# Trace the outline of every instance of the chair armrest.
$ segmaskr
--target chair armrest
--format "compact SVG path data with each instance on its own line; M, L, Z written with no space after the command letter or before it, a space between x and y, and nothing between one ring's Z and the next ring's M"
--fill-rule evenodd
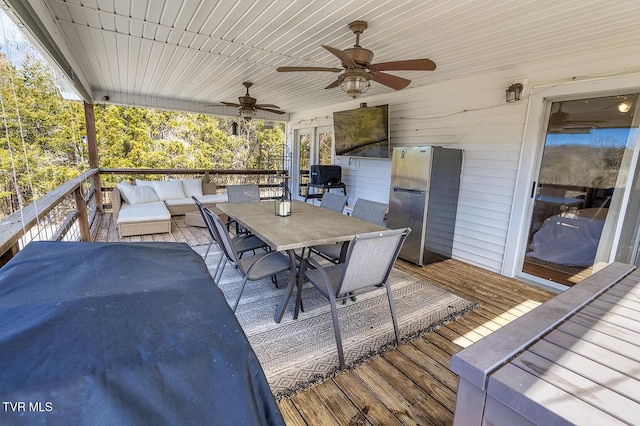
M325 283L327 295L327 297L332 297L329 295L333 295L333 299L336 296L333 291L331 285L331 281L328 276L324 268L321 264L311 257L307 257L304 261L314 267L320 274ZM306 272L306 267L305 270Z

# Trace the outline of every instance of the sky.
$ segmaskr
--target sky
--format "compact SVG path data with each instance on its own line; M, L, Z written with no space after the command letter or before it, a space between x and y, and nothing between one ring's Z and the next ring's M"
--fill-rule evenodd
M587 146L595 146L600 147L604 146L613 147L625 147L628 140L635 140L635 137L629 138L630 128L614 128L612 129L592 129L589 134L547 134L546 146L578 145ZM637 132L636 128L633 132Z

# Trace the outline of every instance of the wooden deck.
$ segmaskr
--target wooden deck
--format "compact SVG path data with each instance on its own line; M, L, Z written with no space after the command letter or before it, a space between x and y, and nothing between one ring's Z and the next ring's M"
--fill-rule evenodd
M457 376L448 368L452 355L532 309L554 296L551 292L454 260L445 261L421 267L402 261L397 262L397 267L469 300L481 303L481 307L459 319L408 344L404 344L378 358L280 402L279 407L288 425L444 425L452 424L456 398ZM176 241L196 245L209 243L205 229L187 226L183 217L173 217L171 233L119 239L109 214L105 214L98 235L98 241Z

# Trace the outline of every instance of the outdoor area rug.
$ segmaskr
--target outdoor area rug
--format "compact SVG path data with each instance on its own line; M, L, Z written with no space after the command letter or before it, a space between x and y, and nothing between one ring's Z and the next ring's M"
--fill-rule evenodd
M310 283L305 283L302 294L305 311L300 313L298 320L292 320L295 304L295 292L280 324L274 322L275 311L286 291L288 274L278 274L278 289L269 278L258 281L248 281L237 309L236 315L261 363L276 400L282 399L333 376L340 372L329 302ZM477 305L394 268L390 278L402 344L408 342L475 309ZM338 304L338 314L347 369L352 368L396 346L386 290L379 288L370 292L357 295L356 301L348 300L346 304ZM219 285L231 306L241 286L241 277L235 269L227 265ZM215 265L220 252L213 246L207 260L211 275L215 274ZM194 247L196 251L203 254L206 247Z

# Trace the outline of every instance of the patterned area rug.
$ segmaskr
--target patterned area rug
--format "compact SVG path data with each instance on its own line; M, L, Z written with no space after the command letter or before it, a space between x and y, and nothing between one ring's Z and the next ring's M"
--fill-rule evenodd
M305 311L300 313L298 320L292 320L295 304L295 292L281 322L277 324L273 319L275 311L285 292L288 274L280 274L278 278L279 288L268 278L260 281L248 282L239 304L236 315L261 363L275 397L279 400L333 376L340 371L329 303L314 287L307 282L303 289L303 303ZM402 343L407 342L457 318L474 309L477 305L394 268L391 275L391 284ZM347 368L352 368L396 346L385 288L381 288L357 296L356 300L337 306ZM231 266L226 267L220 285L230 305L236 299L241 283L240 275ZM219 252L213 248L206 261L213 276ZM203 254L205 249L197 246L196 251Z

